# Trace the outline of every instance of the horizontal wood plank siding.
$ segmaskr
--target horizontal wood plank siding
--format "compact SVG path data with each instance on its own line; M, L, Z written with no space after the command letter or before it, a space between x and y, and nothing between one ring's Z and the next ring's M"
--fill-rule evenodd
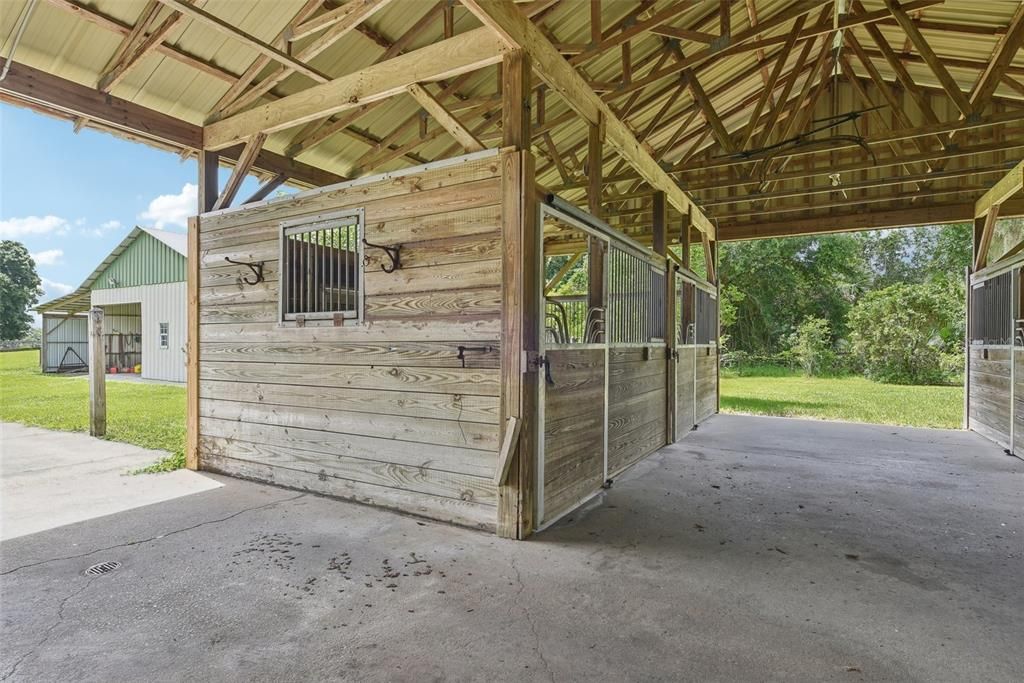
M1011 380L1010 357L1010 349L1006 347L992 347L975 345L970 348L969 369L969 417L971 428L1003 446L1009 447L1011 411L1010 384ZM1024 361L1024 357L1018 354L1018 361ZM1022 385L1018 377L1018 392ZM1018 365L1018 370L1023 370L1024 366Z
M655 451L666 444L666 390L667 354L665 346L629 347L611 347L609 355L608 473L611 478L640 459Z
M677 441L686 436L692 429L696 422L695 415L694 389L695 373L695 355L696 347L692 345L680 345L676 347L678 358L676 365L676 373L677 377L676 388L677 393L676 408Z
M598 490L603 482L604 460L603 446L605 349L559 349L546 351L545 356L549 364L548 373L553 382L545 385L544 420L544 513L542 524L555 519L570 509L584 497Z
M497 493L493 480L499 446L502 257L500 157L493 155L298 195L241 209L204 215L200 223L200 455L203 468L387 507L479 528L495 529ZM402 269L386 274L384 252L367 246L364 270L364 320L338 326L288 326L279 324L280 223L348 210L364 210L366 239L374 244L401 245ZM263 261L265 280L255 286L242 283L249 270L226 260Z
M698 424L717 413L718 374L717 369L718 361L717 348L713 345L703 345L697 347L696 368L696 412Z

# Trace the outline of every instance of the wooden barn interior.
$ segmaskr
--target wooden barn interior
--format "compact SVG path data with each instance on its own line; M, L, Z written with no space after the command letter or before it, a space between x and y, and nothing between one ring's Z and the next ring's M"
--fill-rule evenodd
M305 489L526 539L587 501L634 463L684 436L718 410L718 242L973 221L967 426L1014 450L1024 419L1018 404L1022 236L1009 218L1024 214L1021 156L1024 138L1024 3L1004 0L530 0L7 0L0 27L7 40L0 77L1 100L197 159L198 207L189 229L188 466ZM586 265L573 293L552 293L579 262ZM250 173L263 182L251 197L239 193Z

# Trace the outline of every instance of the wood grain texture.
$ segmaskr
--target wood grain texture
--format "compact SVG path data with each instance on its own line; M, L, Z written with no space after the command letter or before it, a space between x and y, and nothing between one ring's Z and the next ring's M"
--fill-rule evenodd
M204 216L198 238L197 317L199 326L198 417L202 455L212 468L484 528L496 528L498 487L494 482L501 436L503 272L504 234L501 229L502 182L497 155L486 155L463 162L384 176L375 181L345 185ZM364 280L364 320L333 326L279 324L279 245L281 222L349 209L363 209L367 239L378 244L402 244L403 268L389 274L382 271L381 251L367 249ZM248 269L226 263L225 257L243 261L264 260L265 280L255 286L242 283Z
M299 470L277 465L271 466L243 458L230 457L207 451L203 455L204 469L246 479L272 483L279 486L356 501L365 504L388 508L445 522L487 531L495 530L493 508L476 503L429 495L386 486L380 486L339 478L326 472Z
M604 479L604 451L603 444L605 351L601 349L551 349L544 353L549 365L548 372L553 382L544 386L544 516L540 523L551 521L566 512L583 497L598 490Z

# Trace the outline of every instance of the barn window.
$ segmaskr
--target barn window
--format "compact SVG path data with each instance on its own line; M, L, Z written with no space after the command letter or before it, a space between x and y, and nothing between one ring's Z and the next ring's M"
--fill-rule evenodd
M362 308L362 212L352 212L319 218L314 221L284 223L281 244L281 320L304 324L309 321L332 321L336 324L342 319L360 319Z
M169 323L165 322L161 322L159 325L159 346L161 349L165 349L169 348Z

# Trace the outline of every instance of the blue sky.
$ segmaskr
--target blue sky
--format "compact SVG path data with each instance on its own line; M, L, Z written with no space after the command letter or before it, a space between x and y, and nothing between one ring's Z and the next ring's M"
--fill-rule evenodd
M196 212L196 163L192 159L182 162L177 155L86 128L76 135L70 122L49 118L21 108L0 103L0 238L23 242L35 258L46 292L43 301L73 290L135 225L185 232L187 216ZM256 189L256 179L249 177L239 194L242 198ZM222 169L222 184L229 171Z

